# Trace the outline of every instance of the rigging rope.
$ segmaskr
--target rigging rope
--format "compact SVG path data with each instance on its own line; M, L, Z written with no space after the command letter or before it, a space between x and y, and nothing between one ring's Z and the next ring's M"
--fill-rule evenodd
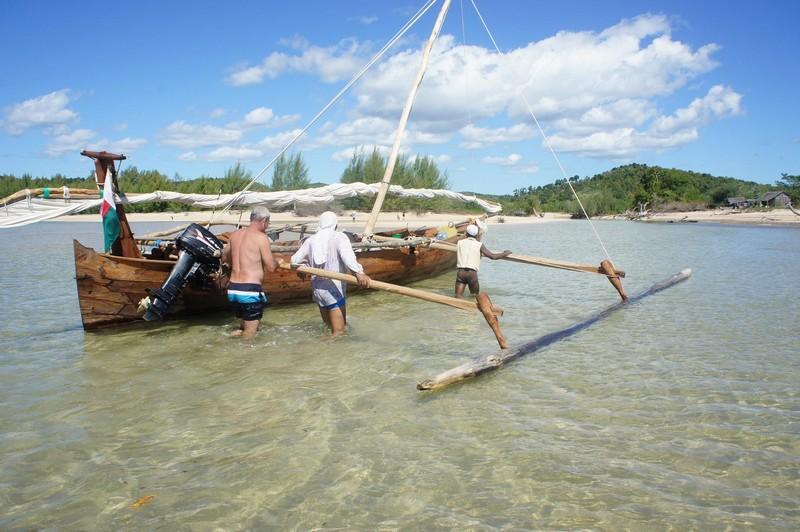
M439 0L428 0L370 60L361 69L305 126L302 130L295 135L250 181L244 189L233 195L232 199L221 209L220 214L227 212L243 194L247 192L254 183L292 146L355 84L404 34Z
M554 159L563 177L567 183L597 239L605 254L606 258L611 259L604 243L587 213L582 202L576 192L567 176L560 160L556 153L552 147L548 138L534 113L530 104L524 93L520 91L520 95L529 113L536 125L544 141L546 146ZM474 0L470 0L497 53L502 54L492 34L484 20Z
M466 55L466 48L468 44L467 42L465 24L465 11L463 3L463 0L460 0L461 27L462 33L462 43L465 49L463 60L465 64L467 60ZM471 86L470 71L468 68L463 68L464 75L463 79L464 99L465 102L471 102L470 98L469 87ZM473 116L471 110L472 106L467 106L467 116L468 124L472 124L473 120ZM468 159L474 163L476 156L470 156ZM474 154L475 150L471 150L467 153Z

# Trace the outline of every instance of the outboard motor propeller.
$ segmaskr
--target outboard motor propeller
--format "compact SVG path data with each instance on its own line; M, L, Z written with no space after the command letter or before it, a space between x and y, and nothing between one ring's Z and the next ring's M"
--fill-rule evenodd
M176 239L176 246L179 251L177 262L165 283L158 289L151 292L144 316L145 321L153 321L162 319L187 282L194 278L207 278L219 269L221 252L223 248L222 242L207 229L193 222Z

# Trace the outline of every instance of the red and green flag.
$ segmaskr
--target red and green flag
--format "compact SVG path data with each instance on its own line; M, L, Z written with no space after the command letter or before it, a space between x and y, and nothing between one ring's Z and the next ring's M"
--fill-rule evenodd
M100 211L103 225L104 235L105 252L108 253L112 251L112 247L114 243L120 235L120 224L115 205L113 186L113 180L111 176L107 175L105 181Z

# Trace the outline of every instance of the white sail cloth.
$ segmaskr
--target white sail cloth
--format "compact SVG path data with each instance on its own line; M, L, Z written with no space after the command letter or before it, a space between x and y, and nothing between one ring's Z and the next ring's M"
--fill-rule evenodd
M288 191L260 192L249 191L242 193L223 195L190 194L168 191L158 191L140 194L127 194L123 203L132 205L160 201L181 203L210 209L224 207L232 201L232 205L247 207L255 205L262 205L278 207L290 205L294 203L327 203L346 198L360 196L371 196L377 194L380 184L340 183L314 188ZM102 199L53 199L31 198L0 206L0 228L18 227L62 216L79 213L100 205ZM499 213L502 209L500 204L484 200L472 195L441 189L407 189L397 185L391 185L388 193L407 198L431 198L442 197L467 203L474 202L490 214Z

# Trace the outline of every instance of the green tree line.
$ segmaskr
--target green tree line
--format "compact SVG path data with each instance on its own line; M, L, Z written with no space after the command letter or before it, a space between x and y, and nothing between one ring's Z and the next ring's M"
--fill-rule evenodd
M193 179L183 179L177 175L171 178L156 170L140 170L135 166L126 167L119 172L118 181L121 190L125 193L144 193L159 190L201 194L231 194L243 189L252 181L253 174L237 163L220 177L202 175ZM408 188L448 188L447 172L441 172L432 158L425 156L413 158L401 155L395 166L392 183ZM249 189L257 191L293 190L325 185L322 183L312 183L309 178L309 171L300 153L281 156L273 165L271 185L266 185L256 181ZM12 175L0 175L0 199L25 188L66 187L96 189L93 174L83 178L68 178L59 174L49 178L39 177L35 178L27 174L19 178ZM347 183L358 182L375 183L382 179L387 162L375 148L367 155L363 150L356 152L341 176L340 182ZM388 197L384 204L384 210L445 212L450 211L462 211L482 212L476 204L468 205L444 198L425 199ZM126 209L131 212L154 212L192 210L190 206L173 202L155 202L147 204L129 205ZM358 197L343 200L335 207L342 209L370 210L375 197Z
M428 156L419 156L412 158L402 153L397 159L392 173L391 184L408 188L449 189L449 179L446 171L442 172L434 160ZM377 183L383 179L389 159L382 156L376 146L371 150L368 154L362 149L355 151L340 178L340 182L345 183L363 182L368 184ZM446 198L405 198L387 195L383 205L384 211L447 212L461 211L478 212L483 211L475 204L466 204ZM364 211L372 208L374 197L357 197L345 199L342 203L344 208Z
M590 177L574 176L541 186L530 186L514 190L512 194L498 196L482 195L486 199L501 202L504 213L567 212L579 217L583 215L569 187L574 187L590 216L619 213L646 203L649 209L668 210L686 210L726 205L729 197L757 198L763 193L774 190L785 190L796 205L800 203L800 176L784 173L774 186L726 177L716 177L709 174L630 163ZM230 194L244 189L252 179L252 173L237 163L219 177L203 175L193 179L170 178L156 170L139 170L136 166L125 167L118 175L120 187L124 193L141 193L162 190L202 194ZM391 183L408 188L449 188L448 175L428 156L409 157L403 154L396 162ZM300 153L281 156L274 164L271 185L255 182L250 189L258 191L303 189L319 185L310 182L308 169ZM384 177L387 161L375 146L371 151L359 150L354 153L340 177L342 183L377 183ZM0 175L0 198L23 189L47 187L95 188L94 177L71 178L58 174L48 178L25 175ZM388 211L481 212L476 204L467 205L444 198L423 199L395 197L388 195L383 208ZM188 205L166 202L159 202L128 207L133 212L175 211L191 209ZM337 206L343 209L370 210L375 197L357 197L344 200Z

